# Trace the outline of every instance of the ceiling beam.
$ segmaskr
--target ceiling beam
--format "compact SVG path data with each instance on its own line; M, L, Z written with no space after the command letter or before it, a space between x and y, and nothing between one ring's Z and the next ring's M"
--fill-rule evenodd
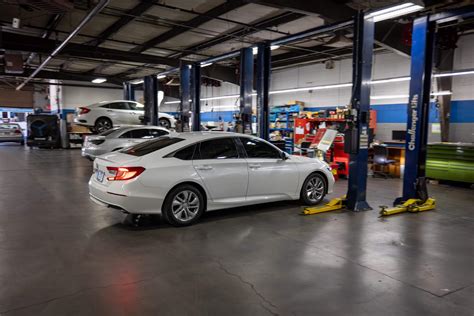
M195 17L194 18L183 23L183 25L178 25L174 27L170 30L151 39L142 44L137 46L130 51L137 52L141 53L155 46L160 43L164 42L183 33L199 26L211 20L215 17L222 15L239 7L245 4L243 0L227 0L226 2L211 9L202 14Z
M173 54L167 57L172 57L181 58L189 55L193 52L197 52L233 39L256 33L263 29L277 26L283 24L291 22L305 16L304 14L289 12L285 12L285 13L265 19L261 21L251 24L250 27L243 27L225 34L197 44L186 48L183 53Z
M98 39L93 40L87 44L93 46L97 46L104 42L111 36L118 32L118 31L136 18L136 17L141 15L149 9L155 4L150 1L142 1L133 8L128 11L123 15L115 22L103 31L98 35Z
M61 72L42 70L35 76L36 78L47 79L65 80L82 81L91 82L97 76L87 75L80 73L60 71ZM30 69L26 69L22 75L14 74L8 74L3 71L0 71L0 78L9 78L28 77L34 70ZM107 79L107 83L122 85L123 80L114 76L102 76Z
M344 4L338 3L337 1L317 0L294 0L290 1L284 0L246 0L246 1L259 4L290 10L295 12L318 15L327 22L330 23L341 21L353 17L357 11ZM402 42L402 32L403 26L393 21L384 21L376 24L375 33L375 41L382 46L397 53L408 56L410 53L410 48L403 45Z
M290 0L292 1L284 0L246 0L247 2L254 3L287 10L303 14L318 15L327 22L331 23L344 20L353 15L356 11L345 5L341 4L336 1L318 0Z
M80 44L70 43L63 49L59 55L75 57L80 57L103 60L126 61L130 62L154 64L161 65L167 65L172 67L176 67L180 64L177 59L125 51L98 47L92 48L91 46ZM0 32L0 48L11 50L15 50L27 52L32 52L48 54L52 52L57 45L57 41L7 32Z

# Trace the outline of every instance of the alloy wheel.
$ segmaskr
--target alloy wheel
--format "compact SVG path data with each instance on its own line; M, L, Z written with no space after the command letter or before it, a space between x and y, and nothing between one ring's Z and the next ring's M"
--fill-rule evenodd
M173 215L175 219L181 222L186 222L190 221L195 218L198 213L200 206L199 197L193 192L189 190L184 190L177 193L173 199L171 206L171 210Z
M305 189L306 191L307 198L312 202L318 202L324 195L324 185L323 180L319 177L312 177L308 182Z

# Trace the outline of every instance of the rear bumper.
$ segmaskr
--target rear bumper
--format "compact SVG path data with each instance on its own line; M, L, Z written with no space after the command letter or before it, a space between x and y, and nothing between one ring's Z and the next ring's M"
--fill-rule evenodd
M0 137L0 142L16 142L20 143L24 141L24 138L22 137Z
M89 183L89 191L90 199L97 204L104 206L120 209L126 213L137 214L160 214L162 205L164 199L156 195L147 196L145 192L146 188L141 188L137 190L136 186L142 186L139 182L124 183L120 184L119 183L109 186L102 185L93 179L95 175L93 174ZM141 192L138 195L131 193L130 190L125 189L126 186L131 186L133 192Z
M74 117L74 123L78 125L87 126L89 127L94 126L93 122L88 122L88 120L84 118L80 117Z

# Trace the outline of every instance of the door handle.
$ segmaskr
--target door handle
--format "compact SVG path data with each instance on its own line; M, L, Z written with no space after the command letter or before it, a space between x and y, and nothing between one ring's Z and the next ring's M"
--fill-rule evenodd
M113 110L106 110L106 112L113 112Z
M259 164L249 164L249 168L253 169L257 169L261 167L261 165Z
M212 170L213 168L212 166L206 165L202 165L200 166L196 166L196 169L199 170Z

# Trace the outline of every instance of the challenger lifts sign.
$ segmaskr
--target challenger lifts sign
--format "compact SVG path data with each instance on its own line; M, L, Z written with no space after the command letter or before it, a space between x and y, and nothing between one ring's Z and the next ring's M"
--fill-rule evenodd
M412 101L410 102L411 120L411 125L409 128L407 132L410 136L408 144L408 149L411 151L415 150L416 146L416 133L418 118L418 111L417 107L418 103L418 96L416 93L413 97Z

